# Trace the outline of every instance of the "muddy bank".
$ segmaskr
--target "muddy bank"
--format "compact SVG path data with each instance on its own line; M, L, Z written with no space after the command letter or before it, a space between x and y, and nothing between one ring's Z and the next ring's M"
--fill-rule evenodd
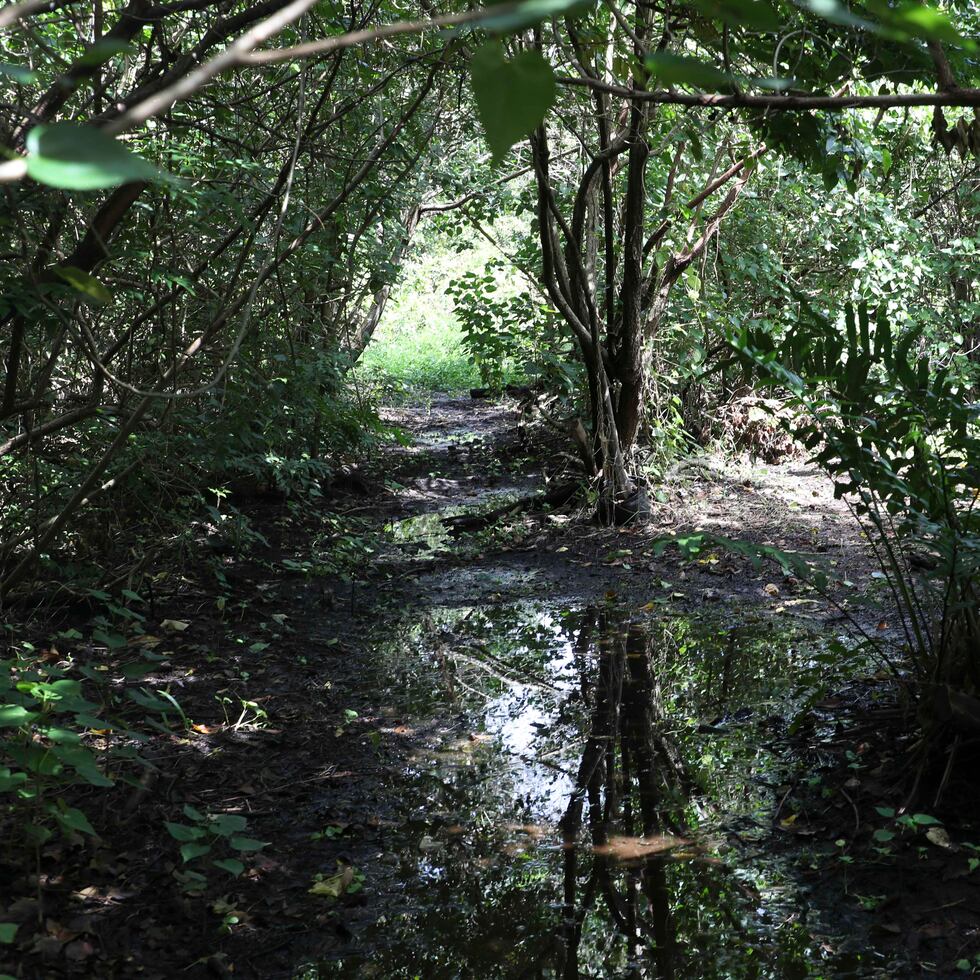
M174 693L188 719L144 750L160 771L123 796L87 849L62 847L44 857L66 873L45 883L42 929L37 930L31 870L9 864L10 900L1 919L22 922L7 970L20 976L489 977L775 977L952 975L980 949L970 822L905 826L881 814L897 803L886 762L897 751L874 714L895 709L875 663L839 664L847 616L887 636L888 612L850 519L822 478L797 463L761 468L707 459L681 467L661 490L649 528L601 529L585 513L517 514L489 533L452 540L439 517L491 507L542 488L548 466L521 442L511 406L439 398L430 406L389 411L407 439L369 463L370 492L335 498L322 515L257 504L250 516L272 544L260 560L225 559L220 590L205 573L160 588L149 627L160 639L161 669L148 683ZM247 818L249 834L266 843L239 879L212 875L201 898L183 895L175 876L184 869L163 821L179 820L184 807ZM654 538L697 528L804 553L833 577L830 601L777 571L710 549L691 561L655 553ZM346 579L325 570L320 557L337 547L336 513L359 522L360 563Z

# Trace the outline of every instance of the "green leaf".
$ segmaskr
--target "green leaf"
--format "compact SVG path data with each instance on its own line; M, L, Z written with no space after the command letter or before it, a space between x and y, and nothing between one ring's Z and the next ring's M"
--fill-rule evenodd
M525 0L515 8L496 14L488 11L488 16L472 26L499 33L507 33L528 27L550 18L567 15L592 8L595 4L593 0Z
M172 822L165 822L166 828L172 837L179 841L195 841L205 836L205 832L202 828L185 825Z
M74 266L58 266L53 269L53 274L64 281L77 291L86 295L100 303L108 303L112 301L112 294L92 275Z
M0 75L4 75L19 83L29 83L37 80L38 76L35 72L22 66L5 62L0 62Z
M883 829L879 829L874 832L873 836L874 840L882 843L886 843L894 839L895 835L893 832Z
M916 825L923 826L941 825L941 821L934 817L923 813L917 813L910 816Z
M242 862L235 859L234 858L216 860L212 862L214 866L228 872L234 876L240 875L244 870L245 866Z
M185 804L183 808L183 813L190 819L194 820L195 822L202 823L207 819L203 813L189 804Z
M86 190L107 188L133 181L151 181L172 179L172 177L128 149L121 143L92 126L66 122L59 122L49 125L38 125L31 130L27 138L27 175L39 182L65 190Z
M157 663L142 661L137 661L123 665L120 669L122 676L128 679L133 680L141 679L159 668Z
M197 857L201 856L210 852L211 846L207 844L192 842L182 844L180 851L183 862L186 863Z
M29 723L38 717L38 713L27 711L23 706L10 704L6 705L0 705L0 728L15 727L19 727Z
M97 836L88 819L82 811L76 808L64 806L56 811L54 815L61 826L66 829L88 834L92 836Z
M888 28L900 38L909 37L931 40L939 40L961 45L968 50L975 50L975 42L961 36L947 15L934 7L911 0L895 5L890 4L887 0L868 0L867 9Z
M759 31L777 31L781 26L781 21L773 4L767 0L693 0L693 5L705 15L722 21L733 26Z
M228 837L245 829L247 822L246 818L238 815L222 814L212 817L208 829L212 832L224 837Z
M471 60L472 84L478 111L495 164L499 164L511 147L519 140L531 133L542 121L555 100L556 88L553 69L537 51L522 51L509 61L505 60L503 48L498 42L489 42L475 52Z
M81 739L79 734L73 730L57 727L40 728L41 735L42 734L56 744L81 745ZM94 762L94 756L89 758Z
M234 836L229 839L229 846L234 850L246 852L257 851L268 845L266 843L253 838Z
M8 791L21 784L27 781L27 773L21 772L12 772L7 766L0 768L0 792Z
M136 48L124 41L118 39L106 38L94 42L75 63L78 66L96 66L104 63L118 54L128 54L136 52Z
M725 72L697 59L665 52L658 52L647 56L646 63L648 69L658 82L665 85L678 84L688 85L714 91L726 88L732 84L732 77Z
M170 702L143 691L135 691L131 690L127 692L127 696L137 704L147 710L160 712L162 714L172 713L177 711L174 705Z
M19 923L0 923L0 943L5 944L11 944L15 941L15 937L19 927Z

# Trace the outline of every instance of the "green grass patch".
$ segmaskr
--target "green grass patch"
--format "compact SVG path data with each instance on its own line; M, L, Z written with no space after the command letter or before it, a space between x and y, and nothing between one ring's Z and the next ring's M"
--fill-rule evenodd
M468 248L461 252L447 246L438 234L423 233L405 266L388 306L372 340L358 364L361 376L385 394L432 391L455 392L479 386L479 373L464 345L463 333L454 312L452 298L445 293L446 282L470 266L485 261L482 249Z
M369 382L381 388L395 391L438 391L453 392L480 386L479 374L475 366L469 362L460 329L451 314L445 318L420 315L409 318L402 314L398 319L392 318L373 340L361 359L360 370Z

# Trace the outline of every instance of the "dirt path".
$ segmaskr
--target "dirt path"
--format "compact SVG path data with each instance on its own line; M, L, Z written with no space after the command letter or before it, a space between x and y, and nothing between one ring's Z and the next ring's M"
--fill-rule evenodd
M484 535L452 541L439 520L541 489L546 467L520 443L513 406L440 398L428 406L387 411L408 438L372 462L366 493L336 497L326 514L292 513L281 504L251 504L250 516L271 543L262 560L224 560L220 590L205 570L160 588L150 624L165 660L151 684L171 691L192 723L154 741L145 753L161 770L104 817L101 842L48 855L66 873L47 883L43 930L21 946L36 913L29 874L15 868L5 921L24 921L14 960L0 965L17 976L486 977L553 976L575 956L585 976L615 976L641 948L609 938L651 906L655 931L672 921L673 968L685 977L698 961L726 976L750 975L752 963L768 963L766 976L918 975L907 951L912 924L884 933L887 954L867 945L876 905L839 905L839 829L886 795L886 788L832 795L820 818L795 791L814 773L841 766L838 718L820 702L837 689L818 655L850 615L872 630L890 631L859 537L824 479L796 463L764 468L705 459L674 474L645 529L601 529L580 513L521 515ZM211 869L203 897L184 897L173 876L184 869L163 821L181 821L184 807L247 818L249 835L267 843L238 880ZM793 578L712 549L691 562L655 553L655 537L698 528L805 554L833 577L829 603ZM583 852L570 879L561 832L576 798L588 799L592 832L629 834L633 782L638 802L655 810L667 857L643 864L635 854ZM622 755L599 785L585 761L604 740L602 704L616 703ZM344 578L328 568L357 519L353 574ZM928 919L932 950L952 956L946 920ZM661 782L645 785L635 767L650 752ZM561 924L572 910L581 925L573 938ZM655 957L636 975L653 976L665 965Z

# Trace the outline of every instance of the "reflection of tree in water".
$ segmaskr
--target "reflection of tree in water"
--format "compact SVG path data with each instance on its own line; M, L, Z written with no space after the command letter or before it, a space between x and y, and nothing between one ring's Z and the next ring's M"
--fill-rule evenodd
M760 964L741 969L703 962L705 948L731 940L741 943L736 897L722 869L697 856L681 864L674 850L685 830L684 808L693 786L677 748L669 738L660 688L651 666L650 636L634 624L610 622L604 612L587 613L576 643L583 672L583 695L591 705L591 730L579 765L576 786L560 824L565 845L563 885L564 979L575 980L596 964L595 943L582 940L593 911L621 936L619 953L609 953L602 967L629 977L754 976ZM593 686L588 684L587 652L597 639L600 655ZM725 923L713 941L701 933L709 921L716 924Z

